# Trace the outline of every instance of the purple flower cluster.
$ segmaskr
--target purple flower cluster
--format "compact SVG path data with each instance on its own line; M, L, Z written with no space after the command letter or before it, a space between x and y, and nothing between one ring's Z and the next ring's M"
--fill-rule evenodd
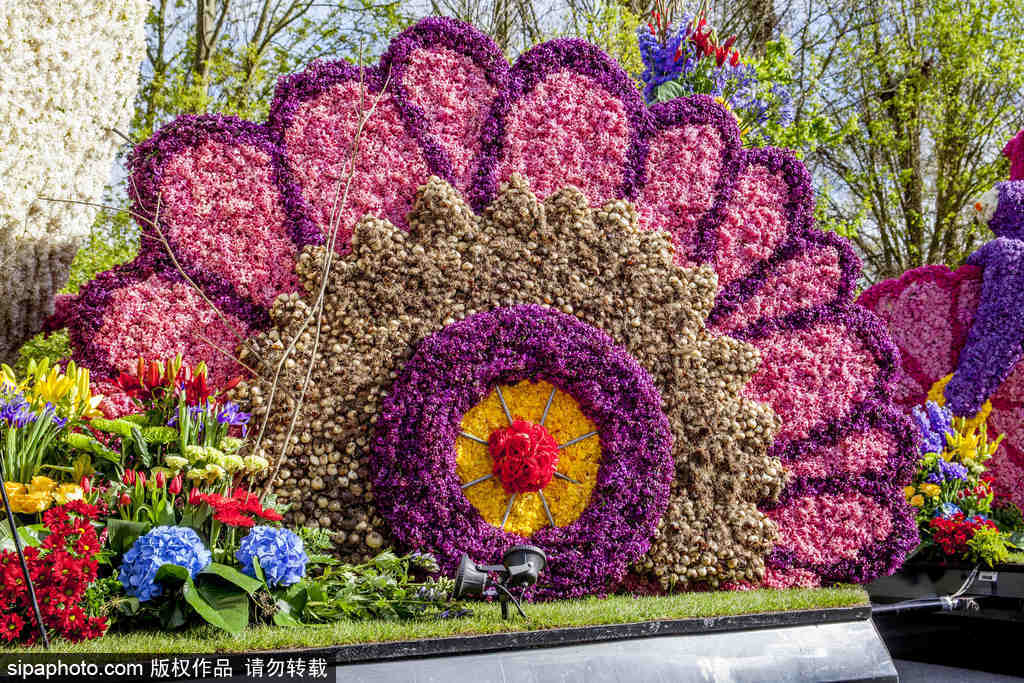
M393 534L407 546L437 554L443 571L453 571L464 551L477 560L495 564L508 548L525 540L486 523L462 492L455 467L455 440L463 415L498 384L509 384L526 379L548 381L575 398L588 418L598 425L603 457L589 505L575 522L563 527L544 528L528 540L546 551L549 562L534 596L542 599L575 597L608 591L648 549L653 533L666 507L673 470L669 422L660 409L661 397L647 372L605 333L563 313L531 304L475 314L425 339L399 376L381 410L371 464L378 510L390 523Z
M3 400L0 404L0 425L4 424L10 428L22 428L36 421L38 417L29 404L21 394L16 394Z
M967 264L982 268L982 284L981 297L973 323L970 328L953 377L945 389L947 404L954 414L964 416L974 415L1003 382L1020 359L1024 345L1024 240L999 237L982 246L968 258Z
M924 407L918 406L914 407L912 414L921 436L921 443L920 450L922 454L943 452L947 445L947 436L954 433L952 422L953 414L948 408L940 406L929 400Z
M938 468L938 472L934 472L928 475L926 479L929 483L940 484L949 480L955 480L966 481L968 477L968 472L965 466L959 463L953 462L948 462L940 457L936 462Z

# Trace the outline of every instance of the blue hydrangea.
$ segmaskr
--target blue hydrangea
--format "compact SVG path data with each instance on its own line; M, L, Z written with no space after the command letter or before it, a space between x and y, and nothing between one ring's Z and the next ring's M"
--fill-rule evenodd
M211 563L211 554L195 531L189 527L159 526L138 538L124 556L118 577L128 595L138 598L140 602L146 602L162 593L162 587L155 578L160 567L166 564L175 564L186 568L192 578Z
M935 517L951 518L956 514L963 511L955 504L951 502L947 502L940 505L938 508Z
M913 416L920 432L922 441L921 448L921 453L940 453L945 450L947 443L947 435L953 434L952 422L953 414L948 408L942 407L929 400L925 407L917 406L913 407Z
M241 542L235 556L241 565L243 573L255 577L253 558L258 558L262 570L269 586L288 586L297 582L304 576L308 557L304 551L302 539L288 529L266 526L255 526Z

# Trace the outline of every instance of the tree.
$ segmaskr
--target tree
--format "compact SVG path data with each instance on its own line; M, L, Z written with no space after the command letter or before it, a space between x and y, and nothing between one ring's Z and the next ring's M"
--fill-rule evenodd
M1018 39L1024 30L1024 3L1017 0L928 1L891 0L844 9L851 28L825 69L826 112L834 118L855 114L860 125L838 147L823 149L819 157L821 172L837 189L825 197L829 216L851 228L849 233L865 261L866 276L872 281L894 277L909 269L928 263L958 264L985 236L960 214L964 206L1006 175L1005 162L998 156L1004 141L1024 123L1022 88L1024 84L1024 47Z

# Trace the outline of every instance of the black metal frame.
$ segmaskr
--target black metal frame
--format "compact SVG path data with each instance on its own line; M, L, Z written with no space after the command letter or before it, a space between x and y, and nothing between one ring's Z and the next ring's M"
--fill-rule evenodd
M49 640L42 617L33 583L30 574L11 506L8 499L3 472L3 466L0 462L0 492L16 550L29 593L32 605L42 639L44 648L49 650Z

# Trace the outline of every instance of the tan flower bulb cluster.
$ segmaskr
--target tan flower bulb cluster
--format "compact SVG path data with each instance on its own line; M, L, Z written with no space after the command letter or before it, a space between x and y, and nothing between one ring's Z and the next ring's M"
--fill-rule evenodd
M293 446L273 486L291 504L290 523L334 530L344 558L363 559L390 541L375 511L366 461L381 400L420 339L478 311L518 304L541 304L557 308L607 332L651 374L663 398L663 409L673 428L676 471L669 505L648 554L636 569L670 587L760 578L776 531L756 505L778 495L785 478L780 462L765 456L779 422L768 406L746 399L741 391L758 364L758 351L744 342L711 335L703 325L715 298L717 279L710 267L688 270L675 265L670 237L638 228L635 207L621 199L592 210L581 192L569 186L539 203L524 180L514 175L483 214L475 215L453 188L435 176L419 189L407 233L378 218L365 217L356 228L350 253L334 259L327 284L318 355L293 437ZM264 377L270 377L305 320L321 284L324 249L317 246L304 251L296 268L307 294L280 297L272 309L273 328L257 337L240 355L245 363L259 363ZM268 417L269 380L240 385L236 395L249 403L257 423L269 419L262 453L272 460L280 456L317 333L312 323L301 334L285 369Z

